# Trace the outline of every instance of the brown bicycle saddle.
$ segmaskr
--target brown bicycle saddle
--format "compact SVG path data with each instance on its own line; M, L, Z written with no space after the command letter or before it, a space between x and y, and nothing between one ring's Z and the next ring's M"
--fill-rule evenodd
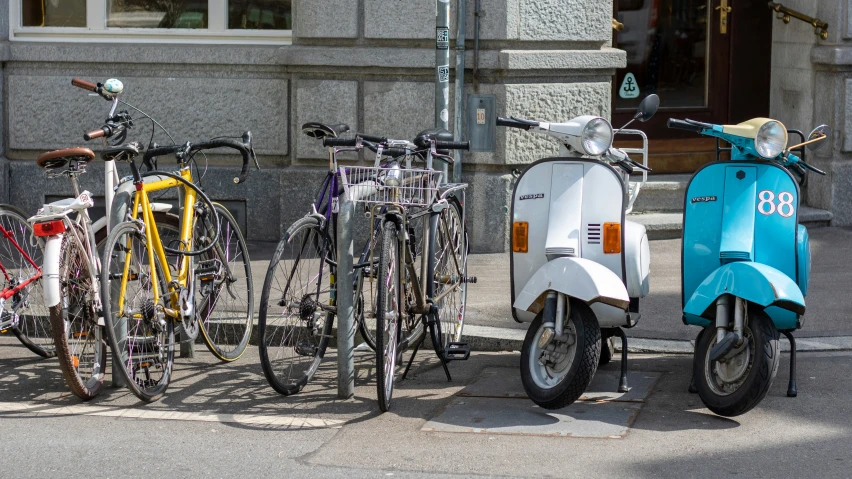
M57 150L43 153L37 157L37 165L42 168L51 169L62 168L72 161L75 161L87 164L96 158L92 149L80 147L72 148Z

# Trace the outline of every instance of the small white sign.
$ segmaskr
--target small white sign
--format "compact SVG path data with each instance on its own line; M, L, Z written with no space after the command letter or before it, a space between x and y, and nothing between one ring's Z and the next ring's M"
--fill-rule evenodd
M477 124L484 125L486 122L486 113L485 109L481 108L480 108L476 110L476 118Z
M627 73L625 77L619 90L619 97L626 99L631 99L639 97L640 93L640 90L636 81L635 76L631 73Z

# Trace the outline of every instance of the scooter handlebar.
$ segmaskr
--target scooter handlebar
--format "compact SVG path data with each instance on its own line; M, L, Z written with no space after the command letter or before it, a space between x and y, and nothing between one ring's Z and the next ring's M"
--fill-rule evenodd
M524 121L518 119L497 117L496 124L498 126L503 126L522 129L525 130L529 130L531 126L535 126L539 123L536 122Z
M671 129L678 129L700 133L707 127L702 124L694 123L687 120L687 121L671 118L667 122L667 127Z

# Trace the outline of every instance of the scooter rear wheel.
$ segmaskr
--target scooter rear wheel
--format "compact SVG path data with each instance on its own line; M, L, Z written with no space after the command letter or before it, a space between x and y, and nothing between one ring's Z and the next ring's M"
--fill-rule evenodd
M574 343L568 346L564 358L554 357L539 347L539 342L544 332L543 324L553 320L543 321L543 313L539 314L531 324L524 341L521 358L521 378L527 395L539 406L546 409L558 409L571 404L581 397L592 380L599 364L601 349L601 333L596 317L589 307L583 303L572 301L570 317L565 323L564 330L566 334L574 337ZM557 347L567 345L555 343Z
M695 386L702 401L708 409L721 416L732 417L746 413L757 405L767 394L776 375L780 359L779 334L769 317L765 313L761 312L750 317L747 325L744 329L743 345L735 355L724 363L710 361L709 354L716 341L716 335L713 329L706 330L699 338L693 363Z

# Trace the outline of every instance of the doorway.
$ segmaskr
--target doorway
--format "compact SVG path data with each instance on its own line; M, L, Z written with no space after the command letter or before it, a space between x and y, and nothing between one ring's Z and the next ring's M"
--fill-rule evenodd
M668 118L690 119L717 124L732 124L769 114L769 96L773 15L765 0L614 0L614 17L625 26L621 32L613 32L613 45L627 53L627 67L617 71L613 79L613 125L617 127L629 121L642 98L654 92L660 97L660 110L653 119L641 127L649 135L651 156L649 162L655 173L691 173L704 164L715 160L715 141L688 132L667 129L665 125Z

